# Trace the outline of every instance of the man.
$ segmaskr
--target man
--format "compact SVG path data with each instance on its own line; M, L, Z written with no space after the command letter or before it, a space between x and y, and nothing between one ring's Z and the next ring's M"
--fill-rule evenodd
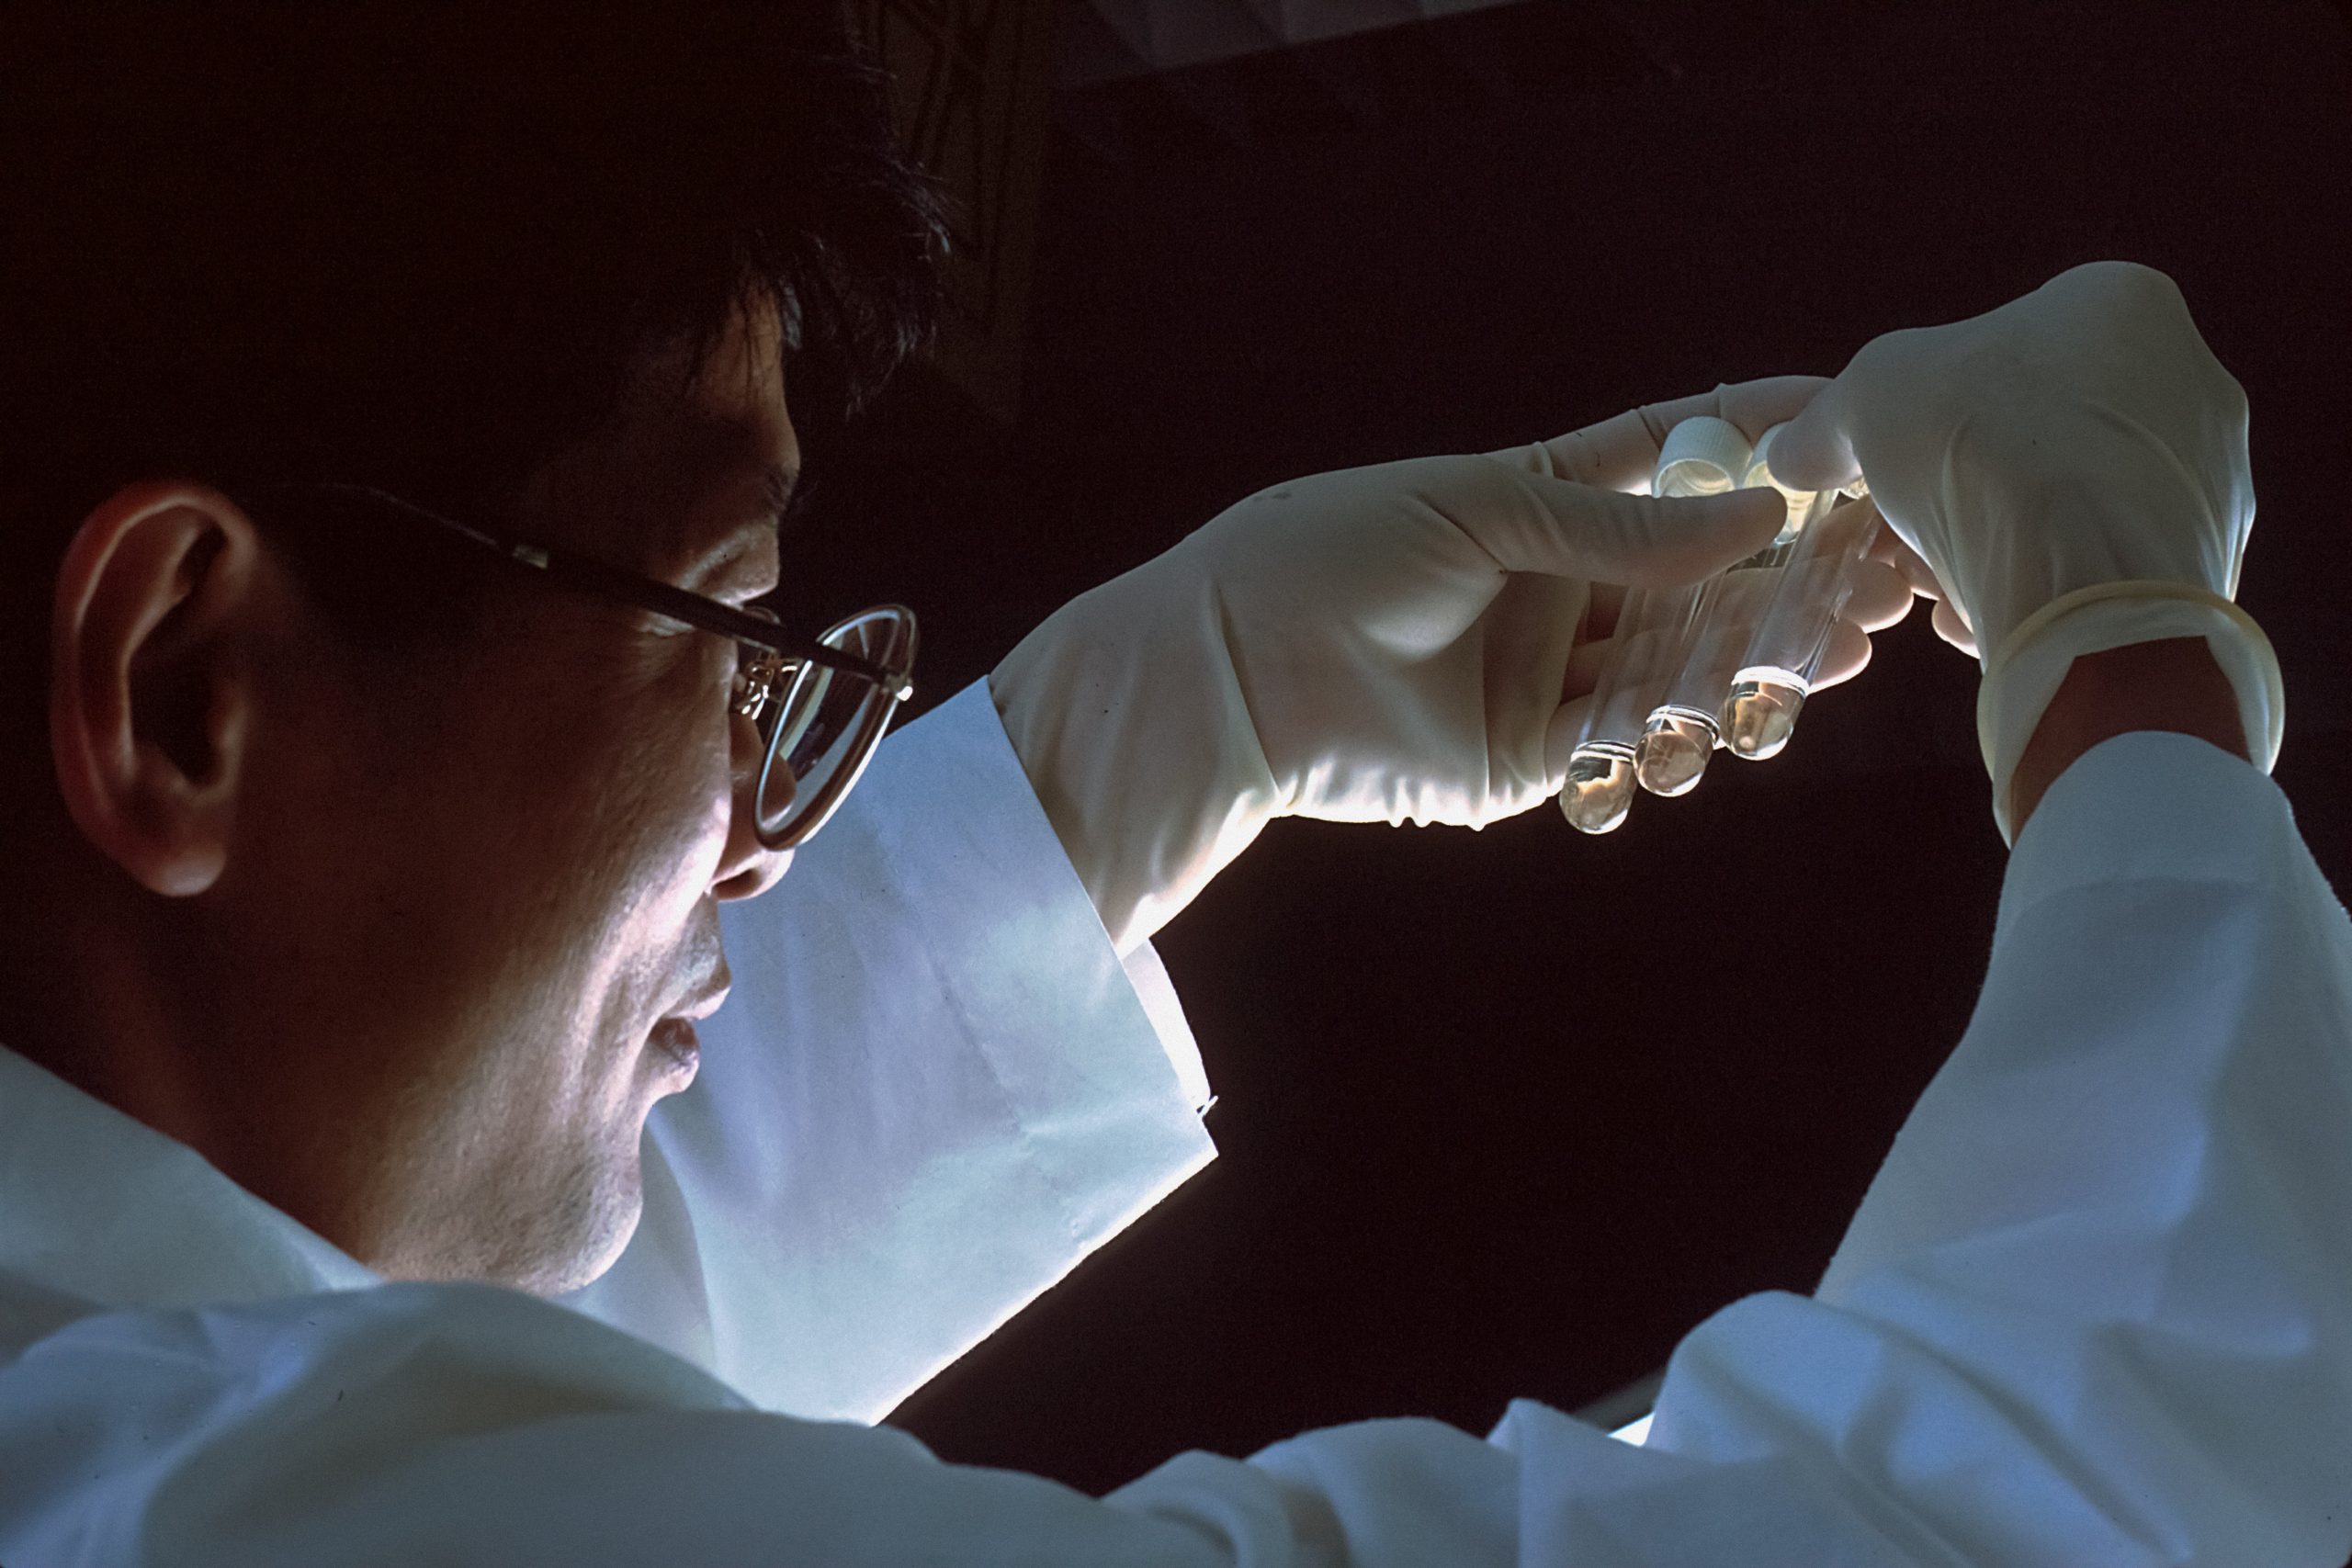
M870 85L805 11L568 33L560 60L317 18L199 71L159 69L204 29L74 73L72 38L30 39L11 53L49 65L7 153L14 340L6 473L14 620L0 1139L0 1562L2340 1562L2352 1432L2352 1300L2325 1259L2344 1236L2348 928L2266 779L2281 715L2275 664L2231 595L2251 517L2243 400L2160 274L2086 266L1977 321L1878 339L1839 376L1730 386L1511 452L1390 464L1276 486L1048 620L994 672L861 765L915 665L912 626L887 607L820 639L751 613L791 566L775 539L810 404L843 406L920 335L929 201L888 152ZM1981 719L1996 817L2018 847L1978 1022L1911 1122L1817 1296L1736 1303L1678 1351L1646 1450L1522 1403L1487 1440L1414 1420L1316 1432L1242 1463L1188 1454L1102 1502L1033 1478L941 1466L901 1433L805 1416L871 1416L1205 1159L1188 1052L1148 939L1275 815L1483 824L1553 794L1623 586L1699 580L1770 539L1777 497L1660 502L1637 494L1665 425L1696 412L1782 433L1775 471L1824 488L1862 472L1895 529L1836 634L1832 678L1850 677L1919 587L1987 668Z

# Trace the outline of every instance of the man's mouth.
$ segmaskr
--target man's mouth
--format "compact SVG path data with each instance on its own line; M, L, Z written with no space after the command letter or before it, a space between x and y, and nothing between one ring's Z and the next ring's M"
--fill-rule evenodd
M667 1017L671 1020L697 1021L710 1017L724 1004L731 991L731 972L722 957L707 984L699 987L690 1001Z
M711 1016L724 1004L731 988L731 974L723 956L718 957L707 976L678 1010L658 1021L649 1033L648 1041L684 1079L691 1080L699 1066L699 1040L695 1021Z

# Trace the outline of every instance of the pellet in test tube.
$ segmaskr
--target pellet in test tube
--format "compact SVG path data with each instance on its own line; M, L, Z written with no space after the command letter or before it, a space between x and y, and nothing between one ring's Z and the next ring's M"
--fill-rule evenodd
M1851 591L1853 570L1868 549L1876 520L1871 509L1838 505L1840 491L1800 491L1770 478L1770 448L1781 426L1758 437L1749 479L1771 484L1788 499L1792 525L1770 553L1776 570L1721 711L1721 728L1726 748L1743 760L1767 761L1785 748L1815 674L1834 622ZM1858 479L1845 492L1867 491Z
M1723 583L1720 576L1702 583L1652 593L1645 624L1670 645L1662 661L1665 677L1634 751L1634 774L1643 787L1658 795L1680 795L1695 786L1720 739L1719 713L1726 698L1733 670L1705 649ZM1695 416L1677 423L1663 443L1653 481L1653 492L1659 496L1720 494L1737 486L1751 466L1752 449L1745 435L1731 423L1710 416Z

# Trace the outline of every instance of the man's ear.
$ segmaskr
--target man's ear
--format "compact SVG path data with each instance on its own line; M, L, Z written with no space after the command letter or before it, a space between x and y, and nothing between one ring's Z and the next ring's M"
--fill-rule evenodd
M237 635L254 607L261 550L251 520L224 496L201 485L146 481L119 490L89 513L67 547L57 582L51 627L51 742L57 778L69 813L90 842L145 887L170 897L201 893L225 867L247 748L254 690L243 661L248 642Z

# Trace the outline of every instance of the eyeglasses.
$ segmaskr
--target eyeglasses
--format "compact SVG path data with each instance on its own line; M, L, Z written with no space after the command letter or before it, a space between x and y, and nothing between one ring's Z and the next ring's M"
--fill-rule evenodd
M918 630L912 611L896 604L870 608L838 623L813 639L792 636L766 611L744 610L585 558L558 552L477 528L369 487L328 483L272 485L239 494L240 505L278 495L307 494L362 502L428 525L546 580L737 640L738 663L729 712L752 719L764 747L753 795L755 831L764 849L780 852L806 842L829 819L865 770L899 705L911 697Z

